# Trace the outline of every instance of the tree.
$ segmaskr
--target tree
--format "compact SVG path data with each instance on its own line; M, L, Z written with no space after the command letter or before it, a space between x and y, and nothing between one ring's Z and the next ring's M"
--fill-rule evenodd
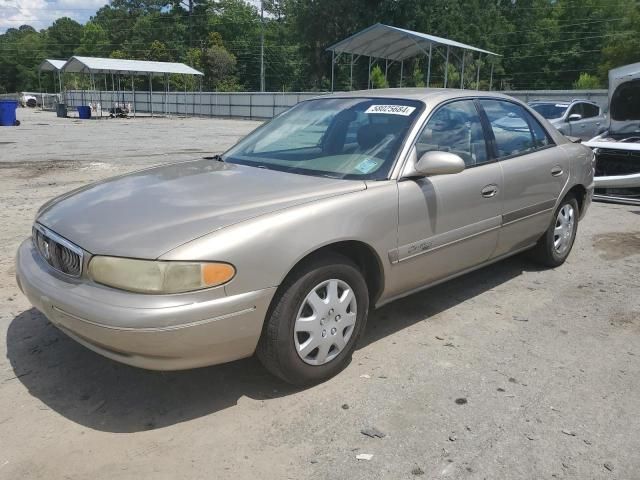
M599 79L595 76L591 75L587 73L581 73L578 79L573 84L573 88L579 90L597 89L601 87Z
M75 51L80 45L83 34L83 27L77 22L67 17L62 17L54 22L52 26L47 29L45 33L45 37L48 53L54 58L63 59L67 59L73 55Z
M173 60L171 54L164 43L158 40L154 40L151 44L148 51L146 55L146 60L169 62Z
M382 70L379 65L375 65L371 71L371 84L372 88L388 88L389 85Z
M76 49L75 53L79 55L105 57L103 56L108 56L111 49L108 37L106 32L102 26L93 22L88 22L83 28L82 36L79 47Z
M419 61L417 58L414 64L414 68L411 74L409 86L419 87L417 88L425 87L424 77L424 73L420 67Z

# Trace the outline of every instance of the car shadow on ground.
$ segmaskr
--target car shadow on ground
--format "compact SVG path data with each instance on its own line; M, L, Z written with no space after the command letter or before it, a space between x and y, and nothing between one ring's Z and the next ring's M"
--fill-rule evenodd
M134 432L164 427L210 414L236 405L241 396L263 401L300 391L273 377L253 358L217 366L178 372L153 372L123 365L98 355L70 339L56 328L37 310L29 309L16 316L9 325L7 336L7 354L17 380L21 381L32 395L43 402L44 406L85 427L108 432ZM366 346L508 281L526 271L534 270L535 266L518 256L397 301L372 312L365 336L360 340L359 348Z

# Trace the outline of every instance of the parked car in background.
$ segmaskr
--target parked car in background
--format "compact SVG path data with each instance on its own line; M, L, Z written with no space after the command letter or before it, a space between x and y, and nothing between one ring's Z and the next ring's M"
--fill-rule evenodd
M24 107L35 108L38 104L38 102L36 97L37 96L26 93L22 93L19 99L20 106Z
M526 250L546 267L557 267L567 259L593 192L593 151L566 138L522 103L499 93L438 89L383 89L329 95L302 102L248 135L224 154L206 159L155 167L80 188L46 203L37 213L31 237L18 248L16 273L18 284L32 304L72 338L104 356L138 367L165 370L199 367L257 355L269 371L291 383L303 385L326 380L345 368L365 327L370 309ZM526 128L504 128L499 121L506 117L519 120Z
M586 145L594 149L596 157L595 185L596 189L594 198L604 200L635 204L640 204L640 62L614 69L609 72L609 101L610 125L607 131L590 140Z
M529 106L546 119L564 135L576 137L586 140L590 139L606 130L607 126L607 118L598 104L587 100L574 99L569 101L541 101L543 100L529 102Z

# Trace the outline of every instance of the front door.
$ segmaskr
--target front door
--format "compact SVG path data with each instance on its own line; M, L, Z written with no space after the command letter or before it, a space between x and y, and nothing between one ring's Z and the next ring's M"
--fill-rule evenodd
M427 122L416 143L412 162L429 150L446 151L459 155L465 162L466 168L462 173L400 180L398 184L399 208L398 248L390 254L394 266L392 272L395 293L412 290L437 281L468 269L489 259L496 248L501 219L503 182L500 166L490 160L481 121L473 99L450 102L438 108Z
M568 118L573 114L579 114L582 119L569 122L569 135L581 138L584 140L588 140L594 137L601 130L601 118L599 115L599 108L596 106L588 103L578 102L573 105L568 113L567 118Z

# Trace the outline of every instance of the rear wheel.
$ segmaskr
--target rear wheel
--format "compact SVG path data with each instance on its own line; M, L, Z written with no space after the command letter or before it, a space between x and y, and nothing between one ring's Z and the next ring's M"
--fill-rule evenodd
M357 341L364 329L368 313L369 300L367 286L362 274L355 264L345 257L332 253L313 258L295 269L283 283L270 309L257 350L257 356L270 372L288 382L297 385L307 385L321 382L337 374L348 365Z
M576 198L572 195L568 195L561 201L554 214L553 221L532 252L534 260L548 267L556 267L564 263L572 248L575 240L578 226L579 207Z

